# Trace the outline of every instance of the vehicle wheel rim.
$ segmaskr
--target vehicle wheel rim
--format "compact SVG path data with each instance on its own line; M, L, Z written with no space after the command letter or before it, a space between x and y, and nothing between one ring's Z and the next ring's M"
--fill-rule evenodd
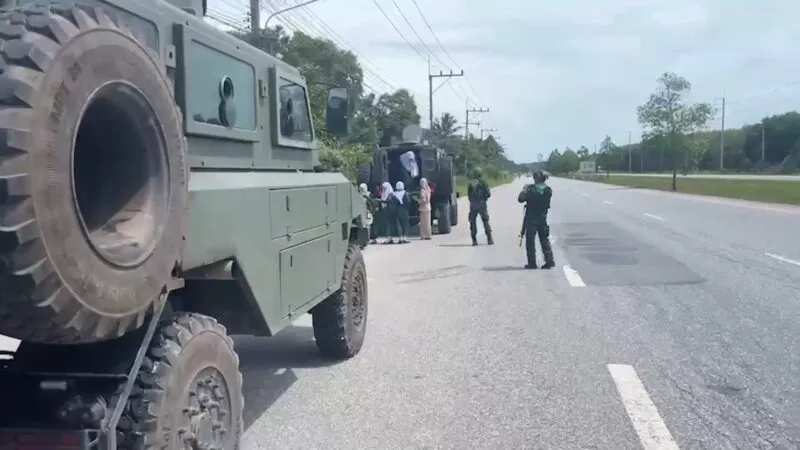
M231 417L231 406L230 397L227 386L221 373L216 368L206 368L196 376L190 385L186 405L182 410L183 418L178 434L184 450L201 450L224 449L229 448L228 441L235 438L232 428Z
M363 271L359 270L354 276L353 280L353 284L351 292L352 318L353 327L359 331L363 326L365 315L365 302L363 297L366 292L366 282Z

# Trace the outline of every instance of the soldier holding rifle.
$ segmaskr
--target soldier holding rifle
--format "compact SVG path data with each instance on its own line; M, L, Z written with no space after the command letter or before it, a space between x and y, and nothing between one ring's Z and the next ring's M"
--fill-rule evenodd
M552 190L545 182L547 177L543 171L538 170L533 173L534 184L524 186L518 197L518 202L525 204L525 213L520 238L524 235L525 239L527 260L526 269L537 269L535 239L538 234L541 248L546 262L540 268L549 269L555 266L552 250L549 240L549 226L547 222L547 214L550 208Z

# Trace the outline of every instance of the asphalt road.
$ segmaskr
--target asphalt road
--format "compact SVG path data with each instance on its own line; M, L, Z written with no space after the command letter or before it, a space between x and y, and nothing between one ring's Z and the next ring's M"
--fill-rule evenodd
M523 271L524 255L516 243L521 210L514 200L520 183L495 189L490 205L497 246L470 247L464 208L453 234L403 246L371 246L365 251L370 279L369 331L363 353L347 362L329 366L317 357L307 319L274 339L238 339L247 390L245 449L741 449L792 449L800 443L800 258L800 209L638 190L555 178L552 226L558 268L551 271Z
M760 180L787 181L800 181L800 175L771 175L749 174L691 174L683 175L679 173L678 178L720 179ZM623 173L615 172L611 174L617 176L658 177L672 177L672 173Z
M371 246L365 250L370 280L369 331L362 353L350 361L333 365L318 357L308 317L274 338L236 338L244 375L246 402L243 450L338 449L492 449L793 449L800 445L800 239L800 208L634 189L553 178L554 199L551 223L557 268L550 271L523 271L524 257L517 240L521 212L515 198L522 181L495 189L490 205L497 246L470 247L465 207L452 234L401 246Z

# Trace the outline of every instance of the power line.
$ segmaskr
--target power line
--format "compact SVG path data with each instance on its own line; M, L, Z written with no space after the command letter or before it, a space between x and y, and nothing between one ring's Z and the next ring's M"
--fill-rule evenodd
M240 33L244 34L249 32L248 27L243 25L246 20L233 18L230 13L225 13L218 11L211 10L207 17ZM411 123L415 123L418 121L412 119L413 113L398 112L394 113L396 120L390 120L389 125L402 126ZM301 31L308 34L302 27L297 24L297 18L293 19L284 14L276 19L284 23L284 28L292 32ZM392 90L404 89L409 92L415 94L420 99L424 97L404 87L398 88L387 82L379 74L372 74L372 77L380 83L386 85ZM379 90L374 88L368 80L362 79L361 84L367 91L376 96L376 100L381 94ZM234 9L244 9L243 16L246 11L246 5L233 5L225 0L220 1L234 7ZM271 15L273 11L262 4L259 8ZM325 38L330 38L313 25L320 37ZM373 105L369 110L368 114L373 115L377 105ZM362 56L358 55L365 61L377 68L377 67ZM362 66L366 76L369 73L369 69ZM414 102L418 108L425 105L417 105L418 100ZM302 22L308 25L308 21L303 18ZM421 115L418 110L416 114L421 120ZM327 26L320 18L319 23ZM341 42L336 44L341 46ZM335 39L330 39L335 42Z
M420 16L441 49L449 59L457 68L462 68L455 60L447 50L444 46L436 33L419 6L416 0L412 0L413 3ZM465 81L475 97L476 97L479 103L483 103L474 88L472 87L467 78L464 78L464 82Z
M417 49L406 37L398 28L394 23L389 17L384 10L376 0L371 0L376 6L384 17L390 24L393 28L406 42L420 57L423 61L427 62L427 59Z
M427 44L424 40L417 32L395 0L391 0L395 7L398 11L403 19L423 45L425 46L431 56L432 56L441 64L443 68L451 70L446 63L443 62L433 51Z

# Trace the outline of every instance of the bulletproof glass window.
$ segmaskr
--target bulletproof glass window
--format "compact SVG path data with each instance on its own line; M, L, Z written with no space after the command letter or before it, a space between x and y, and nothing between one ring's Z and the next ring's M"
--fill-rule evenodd
M286 79L280 78L279 85L280 117L280 129L281 135L285 138L298 141L310 142L313 138L311 128L311 122L305 88Z

